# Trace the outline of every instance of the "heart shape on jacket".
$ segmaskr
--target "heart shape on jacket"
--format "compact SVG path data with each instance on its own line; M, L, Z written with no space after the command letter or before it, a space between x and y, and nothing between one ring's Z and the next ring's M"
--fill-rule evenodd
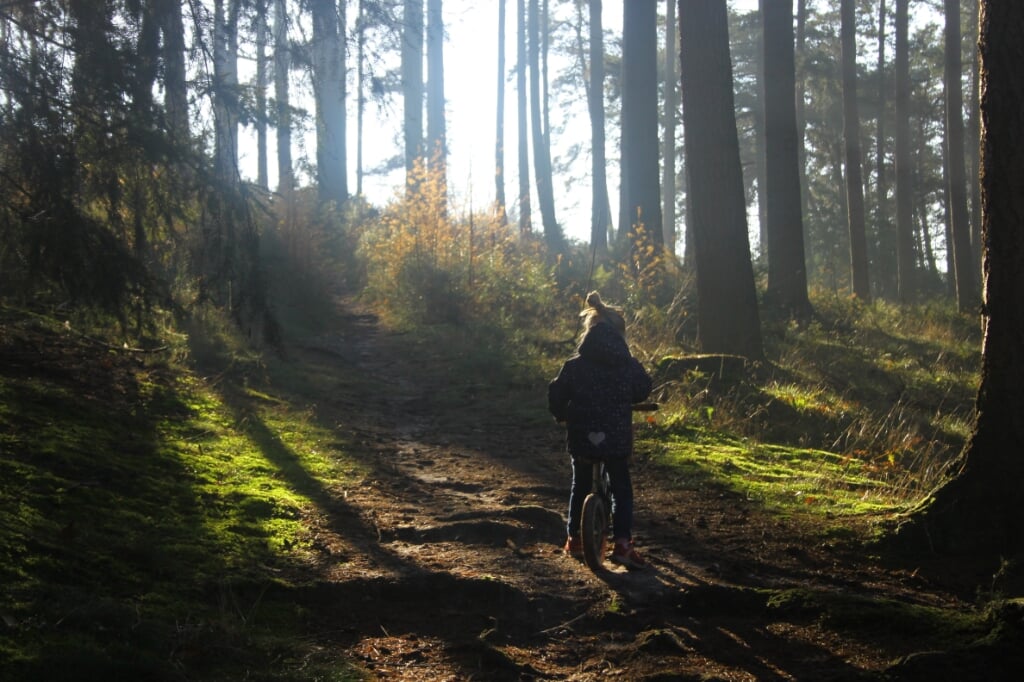
M603 432L589 432L588 435L588 439L594 446L598 446L606 440L606 434Z

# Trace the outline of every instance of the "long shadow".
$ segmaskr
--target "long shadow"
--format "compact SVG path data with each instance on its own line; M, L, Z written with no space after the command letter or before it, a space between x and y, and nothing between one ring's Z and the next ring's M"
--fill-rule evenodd
M373 370L414 357L445 362L443 355L423 358L420 345L395 337L387 338L388 359L366 330L346 329L346 347L311 358L308 354L299 361L318 365L318 372L361 376L368 395L316 410L319 424L337 433L346 428L346 414L360 424L376 424L383 444L351 453L395 485L424 490L395 460L402 454L387 445L400 439L394 434L401 430L403 439L422 444L425 448L461 451L504 470L543 500L542 505L562 510L568 495L568 464L561 447L559 430L552 424L548 432L541 426L546 415L542 382L491 386L472 376L464 387L452 386L452 375L442 367L407 375L402 395L388 397L384 378L372 376ZM767 619L748 619L725 603L722 614L709 614L699 621L692 616L671 613L677 601L696 585L707 586L698 572L683 566L665 564L646 579L658 582L661 593L668 596L657 606L635 600L631 576L606 578L605 583L639 608L655 611L657 618L695 633L689 646L713 660L741 667L762 680L785 676L786 667L797 667L800 657L813 659L842 677L854 677L857 670L823 648L776 637L763 628ZM322 508L337 528L358 528L362 545L374 560L407 572L416 569L384 548L375 528L370 528L357 512L306 471L288 447L248 409L244 395L226 390L223 397L239 419L248 419L253 437L269 461L279 468L292 486ZM711 557L716 549L712 540L691 537L688 555ZM453 633L421 619L414 625L422 632ZM524 425L522 416L530 404L540 416ZM430 515L431 491L424 491L420 510ZM670 540L662 529L650 534L656 543ZM488 405L484 396L496 390L501 394ZM791 578L811 578L811 571L800 572ZM439 520L445 515L440 507L432 512ZM427 373L428 384L417 383ZM646 516L655 516L658 510L647 510ZM704 504L715 504L707 497Z
M195 472L180 450L164 443L167 429L186 422L190 413L158 362L143 370L147 383L142 386L136 360L116 356L37 330L22 347L7 338L0 348L0 429L3 435L0 451L0 550L5 558L0 564L4 625L0 630L0 677L6 680L67 679L172 679L187 666L181 652L202 637L213 649L225 642L230 616L221 610L217 579L231 570L228 559L253 566L262 559L242 546L227 548L207 524L205 504L194 488ZM190 663L203 657L194 646Z

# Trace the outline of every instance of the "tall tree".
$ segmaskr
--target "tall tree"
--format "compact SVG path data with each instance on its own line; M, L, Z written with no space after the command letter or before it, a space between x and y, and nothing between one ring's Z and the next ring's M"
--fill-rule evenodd
M316 117L317 141L316 145L318 194L321 201L334 203L340 206L348 199L347 169L346 110L345 8L346 0L311 0L313 39L311 50Z
M698 315L698 339L704 352L732 353L752 358L764 357L748 237L744 193L734 106L726 0L679 0L678 9L680 37L680 73L691 217L688 223L693 231L697 276Z
M528 17L528 30L530 81L530 118L534 157L534 166L537 189L537 195L545 240L552 246L559 246L562 240L562 231L556 220L549 138L548 133L544 125L542 92L546 92L547 86L542 84L542 75L540 66L541 46L540 8L537 0L529 0ZM547 25L543 29L546 34Z
M876 202L875 225L875 236L877 260L876 275L883 295L893 296L896 290L892 284L890 274L896 271L895 263L890 263L892 249L884 247L892 243L889 237L892 231L889 224L888 177L885 159L886 153L886 142L885 123L888 100L886 74L886 47L887 7L886 0L880 0L878 14L877 57L876 76L878 80L877 101L878 112L876 120L875 147Z
M427 53L428 75L427 102L427 134L429 154L429 164L434 172L440 174L440 185L446 192L447 182L447 153L448 155L445 109L444 64L443 58L444 50L444 25L442 0L427 0Z
M970 24L974 28L970 37L972 70L970 100L970 111L968 133L968 144L970 163L969 171L971 202L971 235L972 249L976 264L980 263L981 253L981 197L980 174L980 87L979 53L977 48L978 38L977 32L979 25L977 13L980 9L980 0L976 0L974 20Z
M806 131L807 125L805 96L807 88L807 27L807 0L797 0L796 19L796 38L795 55L796 77L796 112L799 173L801 193L801 215L805 221L808 214L808 200L806 164Z
M518 183L519 187L517 205L519 217L519 229L521 236L532 232L530 190L527 99L527 67L528 63L527 44L526 0L517 0L517 64L516 68L517 90L518 164Z
M356 49L357 72L356 81L357 85L356 104L357 113L356 150L356 197L363 197L364 167L363 163L364 137L364 119L366 100L366 93L365 81L366 75L365 60L367 19L364 0L358 0L356 28L357 51Z
M850 246L850 268L853 294L866 303L871 298L869 278L864 199L862 179L860 133L860 122L857 99L856 50L856 20L854 0L841 0L840 6L841 22L840 32L841 38L843 109L843 125L846 193L847 201L847 222Z
M424 162L424 88L423 65L424 31L424 11L423 0L404 0L403 13L401 60L402 88L404 115L403 130L407 189L413 186L411 175L417 164Z
M659 167L657 64L657 0L632 0L623 4L622 89L620 167L620 204L619 231L620 239L626 238L639 222L645 226L647 236L657 245L663 246Z
M675 209L676 195L676 117L678 102L676 83L676 38L677 28L674 0L668 0L666 9L665 38L663 131L664 140L662 157L663 171L662 206L663 238L667 251L672 254L676 254L676 213Z
M768 247L768 287L766 297L798 319L808 317L812 311L808 297L800 193L799 164L795 102L795 67L792 0L772 0L762 3L764 49L766 184L765 189Z
M897 258L898 294L901 301L909 302L916 293L913 214L913 161L911 153L910 110L910 96L911 86L909 64L909 41L908 0L895 0L895 24L896 40L895 44L896 126L896 148Z
M292 122L290 100L289 75L291 64L291 53L288 35L288 14L285 0L274 0L274 77L278 183L277 191L290 202L290 195L295 186L295 181L291 151L291 138Z
M505 89L505 47L506 17L506 0L499 0L498 7L498 41L497 91L495 153L495 212L499 219L504 223L506 210L505 181L505 169L504 146L505 142L504 123Z
M266 99L268 79L266 64L267 66L267 0L256 0L254 17L256 40L256 46L255 103L256 110L254 118L257 136L257 182L258 186L265 189L269 187L267 116L267 106Z
M214 0L214 88L215 166L217 176L225 182L234 183L238 178L238 130L240 109L238 75L238 22L240 10L240 0Z
M1019 132L1024 129L1024 74L1020 67L1020 37L1024 32L1024 3L1001 0L981 0L979 48L981 61L982 169L982 222L984 253L984 331L981 383L977 399L975 428L961 456L959 475L932 495L903 530L908 543L926 539L930 549L950 553L982 554L991 558L993 571L1002 557L1019 556L1024 547L1024 517L1021 513L1020 482L1024 476L1024 422L1019 418L1024 408L1024 346L1019 342L1024 335L1024 276L1018 255L1024 252L1024 141Z
M189 137L188 98L186 75L184 30L180 0L159 0L161 33L163 38L162 44L164 99L164 106L167 118L167 127L175 141L185 142Z
M606 171L606 141L604 95L605 73L604 36L601 0L589 0L589 78L587 82L588 107L591 126L591 169L592 189L591 212L591 247L601 254L607 250L608 235L611 228L611 214Z
M960 0L945 0L945 46L944 50L946 127L945 162L949 199L947 211L949 216L955 274L956 298L960 312L967 312L976 308L978 303L978 285L971 246L970 225L967 203L966 161L964 146L963 101L961 85L962 71L960 13Z

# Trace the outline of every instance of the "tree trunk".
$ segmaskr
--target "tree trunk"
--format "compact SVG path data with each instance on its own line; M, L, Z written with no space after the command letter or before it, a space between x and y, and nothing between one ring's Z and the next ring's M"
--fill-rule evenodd
M888 178L885 160L886 147L885 120L888 104L885 69L887 9L885 0L879 0L877 51L877 76L878 80L877 103L875 172L876 176L876 211L875 232L873 245L876 258L876 278L883 297L894 298L897 294L897 268L895 260L894 235L889 222Z
M767 153L765 137L765 107L766 91L764 53L765 47L764 30L756 31L756 51L752 71L757 83L753 89L756 95L752 106L755 154L755 179L757 191L758 226L758 259L760 263L766 263L769 246L767 208ZM758 19L763 23L765 0L758 0Z
M607 159L606 154L604 92L605 71L603 42L604 38L601 0L589 0L589 45L590 69L587 93L591 126L592 200L591 245L599 253L605 253L607 249L609 232L611 228L611 215L606 172Z
M366 35L366 17L364 0L358 0L356 32L357 44L357 77L356 81L357 85L356 103L357 107L356 154L356 197L363 197L364 166L364 119L366 100L366 83L365 57Z
M189 139L188 96L186 78L184 28L179 0L161 0L161 32L163 37L164 91L164 105L167 117L167 126L173 140L183 143Z
M336 0L312 0L310 5L312 14L313 40L311 51L316 117L317 140L316 145L318 196L321 202L331 202L340 207L348 198L346 156L346 96L345 21L340 19ZM344 17L345 0L340 0L341 17Z
M291 111L289 93L290 49L288 38L288 18L285 0L275 0L274 10L275 14L274 33L274 82L276 106L276 127L278 182L278 192L286 197L286 201L290 201L290 196L295 184L291 150Z
M266 15L267 9L267 0L257 0L255 8L256 40L256 58L255 95L256 113L254 119L257 137L257 185L264 189L269 189L268 164L267 104L266 99L268 78L266 69L267 25Z
M856 20L854 0L841 0L842 87L843 91L843 125L845 160L845 179L847 199L847 220L849 237L851 281L854 296L867 303L871 298L868 270L868 262L861 161L860 124L857 97L856 54Z
M495 214L504 225L506 215L505 172L504 146L505 142L504 125L505 89L505 43L506 21L506 0L499 0L498 7L498 37L497 96L496 119L495 156Z
M801 209L795 97L795 72L792 0L772 0L763 3L764 55L766 183L765 189L768 247L768 282L766 296L770 301L798 319L808 318L812 312L808 296Z
M413 174L417 164L424 161L424 82L423 78L424 14L423 0L404 0L403 16L401 62L404 123L403 129L406 175L406 187L410 190L415 184Z
M1024 89L1024 74L1020 69L1019 40L1024 31L1024 3L982 0L980 22L982 146L982 220L985 276L983 317L984 329L981 384L978 395L976 427L961 457L959 476L937 491L900 532L909 544L927 539L931 549L942 552L981 554L991 558L993 570L1000 559L1018 556L1024 547L1024 517L1021 513L1020 482L1024 474L1024 421L1019 417L1024 409L1024 346L1019 342L1024 335L1024 278L1019 261L1024 249Z
M215 143L215 170L220 179L231 184L238 182L238 150L239 94L237 60L239 0L216 0L214 19L214 109Z
M971 241L975 264L980 265L982 249L981 238L981 194L980 171L980 71L977 30L979 25L977 12L980 8L980 0L976 0L976 13L972 25L974 29L971 35L972 55L972 69L968 142L970 165L971 219Z
M968 312L978 308L978 284L971 247L969 215L967 205L967 183L965 165L963 111L963 102L961 84L962 71L960 13L960 0L945 0L945 60L946 120L946 167L949 202L948 210L951 223L953 261L955 268L956 299L960 312Z
M896 140L897 266L899 300L910 302L916 294L915 260L913 232L913 165L910 142L910 90L912 86L909 75L908 12L908 0L896 0L896 39L895 48L896 90Z
M442 206L447 204L447 153L444 75L444 25L442 0L427 0L427 63L428 67L427 92L427 134L432 172L439 174L439 186L444 194Z
M518 178L519 192L518 196L519 228L520 234L524 236L532 232L532 223L530 193L527 98L527 55L526 0L517 0L517 102L518 144Z
M547 86L542 87L540 63L541 49L540 12L538 0L529 0L528 20L530 81L530 117L534 157L534 167L536 179L538 203L540 209L545 241L554 248L559 248L562 241L561 229L557 223L555 213L552 172L549 147L547 143L548 135L543 122L543 103L542 92Z
M669 254L675 255L677 238L675 225L676 217L675 205L676 197L676 116L678 105L676 82L676 37L677 29L674 0L668 0L666 10L665 37L663 134L664 140L662 157L663 171L662 205L663 241Z
M807 67L806 62L806 34L807 0L797 0L795 64L796 78L796 112L797 134L799 177L801 193L801 215L804 219L809 215L806 167L806 107L805 100Z
M657 0L633 0L624 4L622 62L621 157L620 211L619 228L620 239L632 233L638 224L643 224L647 235L656 246L663 246L659 167L657 68Z
M703 352L733 354L758 359L764 357L747 231L746 210L735 115L726 0L679 0L678 11L680 30L680 74L689 187L692 215L689 224L693 230L697 277L699 342Z

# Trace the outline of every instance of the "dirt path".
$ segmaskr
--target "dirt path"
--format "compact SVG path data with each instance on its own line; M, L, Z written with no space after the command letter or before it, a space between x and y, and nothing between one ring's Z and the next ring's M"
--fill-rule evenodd
M897 657L927 646L910 634L896 641L879 627L840 633L806 602L768 601L784 587L841 595L876 593L922 602L948 603L950 597L922 590L923 582L910 571L883 570L839 543L806 534L797 524L768 517L756 504L718 491L667 485L665 472L641 456L634 467L637 496L637 542L653 566L640 574L613 569L599 576L561 553L568 482L568 465L557 426L488 407L482 394L490 377L452 377L442 352L426 355L401 335L383 330L373 315L350 308L338 329L290 349L291 363L337 381L329 395L312 396L320 419L335 424L339 438L360 448L371 469L359 485L330 490L336 503L313 521L321 554L320 579L308 600L316 609L318 643L388 680L540 679L709 680L824 680L873 678ZM543 386L488 387L507 392L494 402L544 410Z

